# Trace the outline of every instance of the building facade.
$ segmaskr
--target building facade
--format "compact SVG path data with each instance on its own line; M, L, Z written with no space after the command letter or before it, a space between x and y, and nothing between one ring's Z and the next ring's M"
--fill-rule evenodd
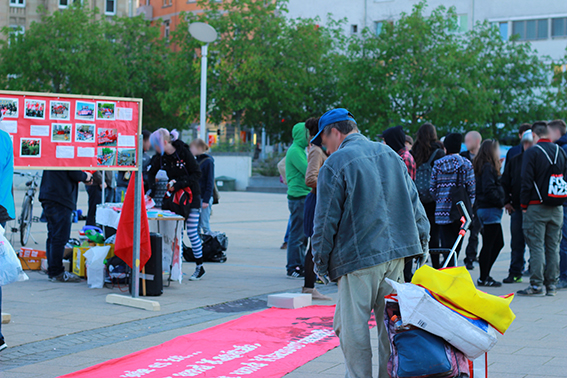
M181 20L180 16L182 12L186 12L186 13L199 11L200 9L197 5L196 0L140 0L140 6L138 7L137 14L144 14L146 19L157 22L161 20L162 23L161 28L163 38L169 40L171 34L179 24Z
M554 59L559 59L566 55L567 41L567 0L548 0L544 1L520 0L429 0L426 13L441 5L448 7L454 6L458 15L458 32L465 32L471 29L476 22L487 20L495 24L499 29L503 38L507 39L518 33L520 41L529 41L541 56L549 56ZM369 27L374 33L379 33L383 24L397 19L402 12L410 13L417 0L352 0L348 1L334 0L288 0L289 17L293 18L300 17L318 17L325 23L330 12L333 19L348 19L345 29L346 34L360 34L364 28Z
M29 28L32 23L41 21L41 15L38 11L40 6L44 7L49 14L57 11L63 11L71 4L73 0L0 0L0 27L10 27L16 33L22 33ZM117 16L125 16L129 15L129 1L137 1L135 0L89 0L88 5L91 9L98 8L102 16L111 18ZM132 8L135 10L135 3Z

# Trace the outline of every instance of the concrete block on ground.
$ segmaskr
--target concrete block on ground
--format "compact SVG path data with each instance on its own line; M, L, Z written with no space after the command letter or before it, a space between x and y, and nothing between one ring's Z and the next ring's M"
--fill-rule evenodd
M10 323L11 319L11 315L8 313L1 313L1 324L6 324Z
M106 297L106 302L108 303L121 305L131 307L138 308L150 311L160 311L160 305L158 301L151 300L139 298L134 298L130 296L114 294L108 294Z
M312 297L310 294L290 293L282 293L278 294L268 295L268 299L267 303L268 307L274 307L292 309L304 307L312 305Z

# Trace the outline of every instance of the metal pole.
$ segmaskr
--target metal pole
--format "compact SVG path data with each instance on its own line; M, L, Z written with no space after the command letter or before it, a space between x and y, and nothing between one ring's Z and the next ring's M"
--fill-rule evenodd
M266 157L266 134L265 127L263 127L262 130L261 143L262 145L261 150L262 148L261 154L261 158L263 161Z
M201 54L202 54L201 61L201 84L200 107L200 138L206 142L209 142L205 139L207 138L206 121L206 107L207 73L207 66L208 44L202 45Z
M105 171L101 171L102 176L101 193L102 198L101 200L101 204L104 204L105 202L105 186L106 182L105 177L106 177L106 173Z
M142 200L141 196L142 192L142 167L143 145L143 137L141 133L138 137L137 156L137 160L138 170L135 175L135 186L134 223L132 265L133 266L132 273L132 297L136 299L139 295L140 246L141 220L141 207Z

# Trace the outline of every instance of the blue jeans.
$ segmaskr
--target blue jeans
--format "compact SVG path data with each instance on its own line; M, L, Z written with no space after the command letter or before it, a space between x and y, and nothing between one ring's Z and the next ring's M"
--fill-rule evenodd
M44 201L42 204L45 215L47 219L47 226L48 232L46 244L46 251L48 266L48 275L50 278L55 277L64 272L64 267L62 262L65 246L70 237L72 216L72 211L71 209L52 201Z
M213 201L213 198L211 197L209 202L209 206L205 209L206 208L201 208L199 223L199 229L203 234L207 234L211 233L210 224L210 219Z
M290 231L287 249L287 263L286 268L288 273L292 272L298 267L303 269L305 256L306 240L303 227L304 217L305 197L300 199L288 199L288 206L290 213Z
M563 211L564 215L563 218L562 237L560 245L560 280L567 281L567 206L563 206Z
M511 258L509 271L509 275L517 277L521 276L525 265L525 261L524 257L525 253L525 241L522 227L523 219L523 214L521 209L516 209L511 215L510 223L511 241Z
M127 189L127 187L117 186L116 189L115 195L114 202L120 203L123 202L122 199L123 195L125 199L125 197Z
M291 215L288 220L288 222L285 235L284 238L284 243L288 243L289 239L290 230L291 226Z
M503 215L503 209L495 208L480 208L476 210L477 216L482 226L489 224L495 224L500 223Z

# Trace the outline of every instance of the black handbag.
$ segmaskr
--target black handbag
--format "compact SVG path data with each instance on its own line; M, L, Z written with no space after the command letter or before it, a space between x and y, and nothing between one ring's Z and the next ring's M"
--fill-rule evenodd
M455 187L451 188L450 192L451 198L451 208L449 216L451 222L460 220L461 216L457 203L461 201L463 202L469 214L473 214L471 201L467 190L464 184L464 180L460 180L461 176L457 171L457 181Z
M188 187L179 190L173 193L167 191L164 197L162 203L162 210L169 210L187 219L188 219L191 209L191 203L193 198L191 189Z

